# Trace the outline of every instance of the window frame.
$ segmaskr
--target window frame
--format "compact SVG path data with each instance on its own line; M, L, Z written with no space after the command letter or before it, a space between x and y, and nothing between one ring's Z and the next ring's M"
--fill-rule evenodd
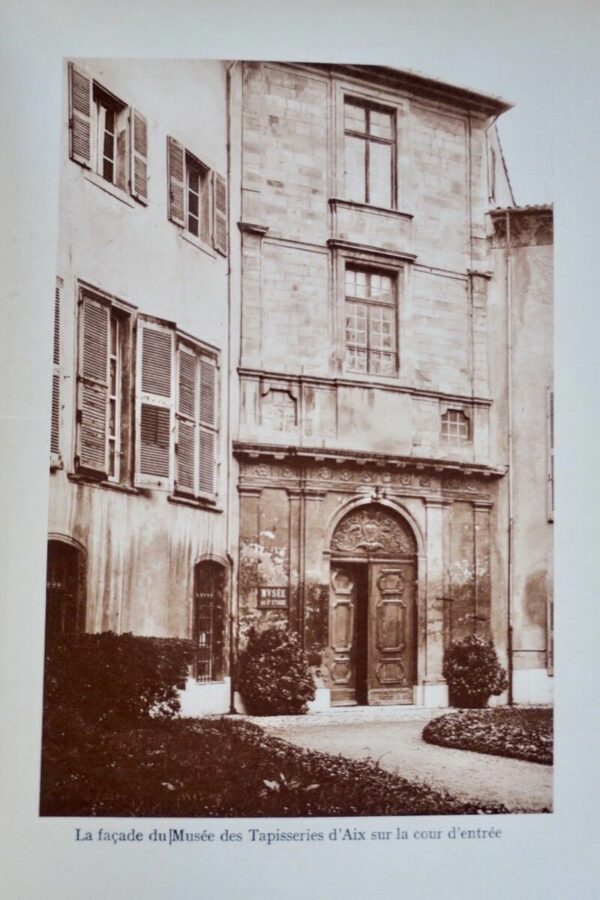
M351 374L370 377L374 375L383 378L395 378L398 374L398 292L397 277L389 272L380 268L352 262L346 262L344 269L344 371ZM372 326L371 313L372 309L386 309L392 311L391 320L393 325L392 350L388 352L379 347L374 347L372 341ZM366 343L363 348L358 344L350 345L347 339L347 314L349 306L363 306L366 310ZM349 296L347 289L347 275L349 271L365 274L366 297ZM375 299L372 295L372 280L374 276L389 278L391 285L391 300L387 301ZM366 354L366 371L349 367L348 352L350 346L355 350L364 350ZM378 355L380 359L386 356L392 358L392 372L375 371L371 367L371 361L372 355Z
M375 92L358 80L340 79L334 81L334 126L335 132L333 142L335 154L333 189L332 197L352 206L385 213L397 213L409 215L414 204L414 194L415 188L410 179L410 159L407 151L408 135L406 123L410 110L410 101L404 97L400 98L383 87ZM393 206L384 208L377 205L346 199L344 170L345 150L345 125L344 116L346 100L369 104L393 113L394 125L393 177L394 183Z
M132 389L134 377L134 328L137 310L130 303L107 293L85 282L78 281L76 286L77 296L77 360L76 379L77 385L75 414L74 471L77 476L103 485L130 488L132 484L134 471L132 450L133 418ZM108 309L108 332L106 374L105 454L106 472L104 476L90 470L80 459L80 431L82 423L82 383L85 379L82 373L84 330L83 305L86 298L100 304ZM118 370L119 388L115 421L118 425L114 450L119 454L118 472L110 474L110 390L111 324L113 319L119 322L117 351L119 359Z
M201 157L189 150L185 143L168 133L166 154L167 168L167 219L176 225L182 238L213 258L219 256L228 257L228 220L229 214L227 181L205 155ZM198 198L198 216L194 216L198 222L198 235L190 227L190 171L197 171L199 178L199 189L195 194Z
M148 124L146 118L136 109L115 95L80 65L68 62L69 157L86 171L86 179L133 208L136 201L144 206L148 205ZM112 179L105 175L102 146L105 129L100 133L103 116L101 110L114 112L115 118L114 138L113 142L114 152Z
M449 449L455 450L471 446L474 438L473 433L473 424L471 412L463 406L457 405L445 405L440 411L440 441L443 446ZM466 437L460 433L460 429L452 431L445 429L445 424L461 426L463 422L451 421L445 418L451 414L457 414L462 416L467 428L467 432ZM457 437L461 440L452 440Z
M397 209L397 136L396 109L376 101L348 93L344 93L343 102L343 116L344 120L343 133L343 167L344 183L342 196L348 201L381 208ZM370 166L371 150L371 144L376 144L391 147L390 172L390 201L389 205L374 202L371 197L372 189L372 175ZM365 197L360 199L350 198L347 193L346 183L347 145L347 137L363 141L365 165L364 177ZM371 113L378 113L389 115L391 120L391 138L385 138L373 134L371 130ZM348 128L346 124L346 108L351 105L363 109L365 114L365 131Z
M335 350L333 364L334 369L346 379L362 383L389 385L400 380L405 367L403 350L404 332L402 325L403 301L407 293L411 257L384 251L380 251L341 241L330 241L332 256L334 302L332 306L332 332L335 336ZM345 317L346 306L345 287L345 272L347 267L358 269L367 269L378 274L390 276L394 284L395 304L394 320L396 340L395 352L396 364L394 373L389 375L364 373L351 371L346 368Z
M135 446L134 487L167 491L170 499L179 502L216 507L221 492L220 477L221 468L220 459L221 426L220 409L220 351L177 328L176 324L140 313L137 317L135 342L136 346L135 419ZM180 352L181 348L196 357L196 390L194 426L194 489L182 488L178 481L179 424L181 420L192 421L191 417L180 414ZM142 472L141 443L141 418L143 405L169 409L169 430L168 475L159 476ZM142 388L144 327L170 336L170 396L163 398L149 394ZM209 361L214 368L214 424L203 419L200 401L201 386L199 373L202 361ZM201 430L210 430L214 435L213 471L214 491L201 490L200 477Z

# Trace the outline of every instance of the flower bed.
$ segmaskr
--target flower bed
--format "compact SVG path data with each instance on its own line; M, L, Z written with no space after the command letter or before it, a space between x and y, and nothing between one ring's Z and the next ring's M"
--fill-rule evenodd
M105 728L76 718L69 726L69 732L45 733L42 772L41 815L71 816L148 816L199 817L403 815L506 813L506 807L473 802L462 802L447 794L405 780L380 768L377 764L304 750L266 734L263 729L250 723L217 717L198 720L150 720L136 727Z
M520 759L551 765L553 761L553 721L552 710L547 708L528 708L500 707L495 709L475 710L463 710L446 714L429 722L423 732L423 740L433 744Z

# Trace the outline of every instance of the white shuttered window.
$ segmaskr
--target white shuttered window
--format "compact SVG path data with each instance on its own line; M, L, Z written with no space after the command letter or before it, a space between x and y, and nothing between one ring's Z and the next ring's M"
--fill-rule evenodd
M136 421L137 425L136 486L162 488L188 498L215 499L217 494L217 449L218 427L217 404L217 366L215 358L190 341L182 339L169 324L141 318L138 322L138 348Z
M129 418L125 372L128 363L130 316L122 309L113 305L109 299L87 288L82 288L79 297L79 337L77 403L77 434L75 468L78 473L119 483L127 479L128 461L127 447L122 446L122 435L127 429Z

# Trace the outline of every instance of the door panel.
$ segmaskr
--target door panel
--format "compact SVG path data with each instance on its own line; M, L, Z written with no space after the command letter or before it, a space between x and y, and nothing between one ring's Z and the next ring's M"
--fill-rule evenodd
M353 658L356 587L355 575L349 566L335 565L332 569L330 587L330 645L332 657L329 668L331 681L331 704L351 703L356 701L355 680L355 670Z
M414 566L411 562L398 564L372 563L370 567L370 607L369 684L368 698L370 704L413 703L413 690L415 641L414 636L414 589L415 571Z

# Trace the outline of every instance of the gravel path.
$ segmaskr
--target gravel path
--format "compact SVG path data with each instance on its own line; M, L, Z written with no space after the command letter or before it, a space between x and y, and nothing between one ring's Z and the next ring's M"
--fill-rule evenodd
M417 717L402 717L394 721L386 721L373 717L369 722L357 721L355 716L344 721L336 714L327 722L314 717L286 717L254 719L272 734L308 749L343 755L355 759L370 758L378 761L381 766L410 780L424 782L432 787L448 791L460 799L486 801L503 804L513 812L539 812L552 809L552 767L524 761L441 747L425 743L420 736L427 720L440 712L428 713Z

